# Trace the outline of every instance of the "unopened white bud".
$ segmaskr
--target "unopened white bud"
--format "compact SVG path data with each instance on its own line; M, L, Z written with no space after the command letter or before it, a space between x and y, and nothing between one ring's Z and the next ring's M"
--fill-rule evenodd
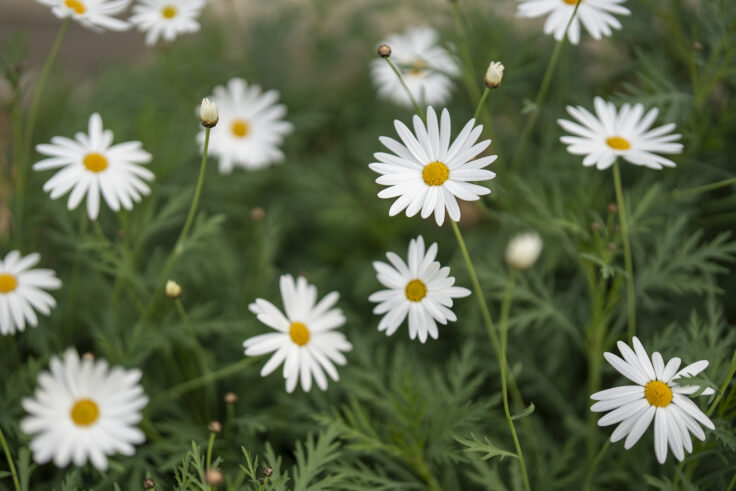
M172 280L168 280L166 284L165 289L166 295L172 299L176 299L180 297L182 293L182 289L179 284Z
M501 62L497 62L493 61L495 62L491 62L484 77L484 82L487 87L494 89L500 86L503 78L504 66Z
M203 98L200 108L200 118L201 124L205 127L210 128L214 127L217 123L219 119L219 113L217 105L213 102L207 98Z
M541 239L538 234L532 232L520 234L514 237L509 243L506 250L506 260L510 267L519 270L524 270L529 268L535 263L539 256L543 246Z

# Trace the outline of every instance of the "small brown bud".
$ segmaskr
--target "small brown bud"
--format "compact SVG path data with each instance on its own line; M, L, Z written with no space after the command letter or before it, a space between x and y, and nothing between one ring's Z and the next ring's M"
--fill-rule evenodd
M234 404L238 401L238 397L235 393L231 392L229 392L225 394L224 399L225 403L228 404Z
M269 466L265 466L262 471L262 473L265 475L263 476L270 477L273 473L273 469Z
M82 359L85 360L94 361L95 358L93 353L89 352L85 352L82 356Z
M153 480L154 479L148 478L143 481L143 488L146 489L154 489L155 487L155 481Z
M251 209L251 218L255 221L262 221L265 217L265 211L263 208L259 207L255 207Z
M600 229L601 227L600 223L596 221L597 222L592 222L590 226L593 231L596 231Z
M616 244L612 242L608 242L607 244L607 248L612 251L616 249Z
M264 477L260 477L258 480L258 481L260 484L264 484L265 480L265 478Z
M213 421L208 424L208 430L213 433L220 433L222 430L222 425L219 421Z
M611 203L608 205L608 209L609 213L614 214L616 214L618 211L618 207L616 203Z
M694 41L692 45L693 49L697 51L702 51L703 49L703 44L697 41Z
M391 54L391 47L385 44L383 44L379 46L378 51L379 56L383 57L384 58L388 58Z
M205 474L205 480L208 485L219 485L224 481L224 477L222 472L216 469L208 469Z

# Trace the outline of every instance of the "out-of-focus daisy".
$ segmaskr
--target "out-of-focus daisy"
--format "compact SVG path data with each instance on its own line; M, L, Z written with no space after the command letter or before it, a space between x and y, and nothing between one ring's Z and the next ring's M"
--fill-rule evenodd
M434 213L437 224L443 225L446 210L452 220L460 221L460 210L456 198L471 201L491 192L488 188L473 184L468 181L483 181L496 177L492 171L482 169L496 160L496 154L474 159L490 145L491 141L487 140L477 143L482 131L482 125L474 126L476 120L470 119L455 140L450 145L451 127L449 112L444 108L439 124L433 107L427 107L427 126L418 115L413 116L414 134L402 122L395 120L394 125L402 143L388 137L378 138L393 154L378 152L373 155L379 162L370 164L370 168L381 175L375 182L389 187L378 193L379 198L397 198L390 208L389 215L394 216L406 208L406 215L412 217L420 211L423 219Z
M454 84L452 78L460 73L457 63L448 51L437 44L438 36L436 31L429 27L411 27L402 34L391 35L383 42L391 48L391 59L401 74L408 88L419 104L440 105L448 101ZM412 107L412 102L396 75L384 59L377 59L372 62L371 70L373 81L377 88L379 96L407 107Z
M52 460L57 467L66 467L71 461L77 466L82 466L89 460L97 469L106 470L108 466L107 456L118 453L129 456L134 454L134 444L141 444L145 439L143 432L134 426L142 419L140 411L146 406L148 399L139 383L142 373L137 369L128 370L118 367L110 369L106 360L80 359L76 351L70 347L62 358L52 357L50 361L50 372L42 371L38 376L38 386L33 397L23 399L22 404L29 415L20 422L22 431L33 436L30 446L36 463L43 464Z
M197 20L206 0L140 0L132 9L134 14L129 20L131 24L136 25L140 31L146 31L145 43L153 46L162 36L165 41L173 41L178 34L196 32L201 28Z
M627 0L581 0L577 13L568 30L568 38L571 44L578 44L580 39L581 23L591 36L597 40L612 34L612 29L619 29L623 26L613 14L624 15L629 15L631 10L621 5ZM552 34L557 41L562 40L568 23L577 4L577 0L525 0L518 5L517 16L522 17L538 17L548 14L543 31L547 34Z
M437 322L444 325L449 321L456 321L457 317L452 311L453 299L470 295L471 291L463 287L453 286L456 278L449 276L450 268L441 266L435 259L437 252L437 244L433 243L426 251L423 236L411 240L408 249L408 260L406 264L396 253L388 252L387 257L391 265L378 261L373 262L379 282L389 289L374 292L368 299L372 302L378 303L372 312L383 316L378 326L378 331L385 331L388 336L392 335L408 315L409 335L411 339L419 338L420 342L424 343L428 336L434 339L438 338Z
M154 173L140 165L151 161L151 155L143 149L140 141L132 141L112 145L113 135L112 130L103 130L102 119L98 113L93 113L89 120L87 135L79 131L75 136L75 140L59 136L53 137L50 144L40 144L36 146L37 152L51 157L37 162L33 167L34 171L61 168L43 187L44 191L50 191L51 199L57 199L71 190L68 201L68 209L75 209L86 195L87 199L87 211L90 218L95 220L99 213L100 193L113 211L118 211L121 206L129 210L133 208L133 202L141 201L141 196L149 194L151 190L144 181L154 180Z
M601 97L595 97L594 102L596 114L594 115L585 108L568 106L567 111L577 122L559 119L560 126L575 136L564 136L559 139L568 146L568 152L577 155L585 155L583 166L595 166L601 170L610 167L619 156L632 164L645 166L655 169L675 166L674 162L658 154L677 154L682 152L683 144L674 142L682 138L680 134L671 133L675 128L675 123L670 123L650 130L659 112L655 107L646 113L643 104L630 105L625 103L618 111L613 103L605 102Z
M219 157L219 170L223 173L230 173L237 166L249 169L263 168L273 163L283 161L284 155L279 147L283 141L284 137L292 131L292 124L282 119L286 114L286 107L282 104L276 104L280 94L275 90L262 91L259 85L249 85L244 79L234 78L229 81L226 87L222 86L215 87L214 95L209 98L219 107L219 123L211 131L208 153ZM205 133L204 129L196 136L203 149Z
M289 393L293 392L300 378L302 389L306 392L310 390L313 376L318 387L324 391L328 387L325 372L335 381L339 379L335 364L343 365L347 362L342 352L349 351L353 348L343 334L334 330L344 324L345 318L341 310L333 307L339 298L339 294L335 291L330 293L317 303L317 290L315 286L309 285L304 277L300 277L295 281L291 275L283 275L280 279L280 288L286 316L271 303L263 299L258 299L248 307L260 321L278 332L259 335L246 340L243 344L245 348L245 355L252 356L275 352L260 372L262 376L267 376L284 362L283 375L286 380L286 389Z
M4 260L0 260L0 334L4 335L13 334L17 331L24 331L26 323L35 327L38 322L36 310L47 316L56 303L53 297L44 290L57 289L61 287L61 282L56 276L54 271L47 269L29 269L39 262L41 257L37 252L22 257L19 251L15 250L8 253Z
M654 445L656 457L660 463L665 463L668 445L677 459L683 461L685 451L692 452L691 433L701 440L706 438L700 425L714 430L713 422L686 396L696 393L701 387L679 384L678 379L683 376L700 374L709 364L705 359L695 362L678 371L681 362L680 358L673 358L665 365L661 354L655 351L650 359L638 338L633 337L634 350L620 340L617 345L624 359L612 353L604 353L605 358L617 371L636 384L612 388L595 393L590 397L597 401L590 409L595 412L610 412L599 419L598 423L601 427L619 423L610 438L613 443L626 437L624 446L627 450L636 443L654 419ZM710 395L715 392L707 387L700 395Z
M530 268L537 260L541 252L543 245L542 241L538 234L533 232L518 234L510 241L507 247L505 257L509 266L517 270L524 270Z
M126 30L130 27L129 23L113 17L127 8L131 0L36 0L39 2L50 7L54 15L60 18L71 17L86 27L99 31L106 29L117 31L122 31Z

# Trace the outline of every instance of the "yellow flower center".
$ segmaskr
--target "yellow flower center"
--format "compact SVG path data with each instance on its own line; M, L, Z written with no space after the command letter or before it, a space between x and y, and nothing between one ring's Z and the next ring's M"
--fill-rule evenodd
M9 293L15 290L17 286L17 281L15 277L10 274L5 273L0 275L0 293L5 294Z
M425 183L430 186L441 186L449 177L449 169L444 163L436 161L425 166L422 172L422 176Z
M89 171L97 173L104 171L108 166L108 161L105 156L99 153L90 153L85 156L83 163L84 165Z
M427 290L426 286L421 280L417 279L413 279L406 285L405 292L407 299L413 302L419 302L426 296Z
M418 59L413 62L412 67L409 71L409 74L416 76L421 74L424 73L425 69L428 68L428 64L424 61L420 59Z
M606 141L607 145L612 148L616 150L628 150L631 146L629 141L619 136L609 137Z
M652 406L661 407L665 407L669 405L672 399L672 390L666 383L656 380L652 380L645 387L645 397Z
M310 334L309 330L306 325L302 323L297 321L291 323L289 333L291 338L294 343L300 346L304 346L308 343L310 338Z
M163 8L161 12L163 17L167 19L171 19L177 15L177 10L174 6L168 5Z
M95 402L89 399L79 399L73 406L70 413L72 421L79 426L88 426L94 423L99 418L99 407Z
M83 3L78 0L65 0L65 5L69 8L73 9L76 13L80 15L86 12L86 8Z
M231 128L233 134L237 137L242 138L246 136L250 131L250 126L247 121L240 119L233 121Z
M577 0L563 0L563 2L569 5L575 5L577 4ZM582 0L581 0L581 4L582 2Z

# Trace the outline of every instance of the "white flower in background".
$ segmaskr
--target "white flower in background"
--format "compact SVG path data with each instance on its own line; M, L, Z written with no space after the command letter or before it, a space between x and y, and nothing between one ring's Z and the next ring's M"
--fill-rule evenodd
M510 267L519 270L524 270L529 268L536 262L542 250L543 244L538 234L534 233L522 233L512 238L507 247L505 256L506 260Z
M132 9L134 15L129 19L130 23L137 26L140 31L146 31L145 44L150 45L156 44L160 37L169 42L174 40L179 34L197 32L201 28L197 20L205 4L205 0L140 0Z
M444 325L449 321L455 322L457 318L452 311L453 299L470 295L471 291L463 287L453 286L456 278L449 276L450 268L441 266L436 260L437 246L435 242L425 251L424 237L420 236L410 241L407 264L396 254L392 252L386 253L391 265L378 261L373 262L379 282L389 289L373 293L368 299L378 304L372 312L383 316L378 326L378 331L385 331L388 336L392 335L408 316L409 335L411 339L419 338L420 342L424 343L428 336L437 339L438 335L437 322Z
M438 33L430 27L411 27L402 34L393 34L383 42L390 47L391 60L402 75L408 88L419 104L438 105L443 104L449 100L451 91L454 85L452 78L460 73L458 64L447 50L437 44ZM377 59L372 61L371 72L374 84L377 88L379 96L407 107L413 107L412 102L395 73L384 59Z
M402 122L395 120L394 125L403 143L387 137L379 137L380 142L395 154L379 152L373 155L379 162L370 164L371 169L382 175L376 179L376 183L390 187L378 193L379 198L397 198L390 208L389 215L394 216L406 208L406 215L411 217L420 212L423 219L434 213L437 225L443 225L446 210L452 220L460 221L460 210L456 198L470 201L477 200L482 195L490 193L490 189L468 182L490 180L496 176L492 171L482 169L496 160L496 154L474 159L490 145L490 140L475 143L482 133L482 124L474 128L475 120L471 118L451 145L451 125L449 113L444 109L439 123L433 107L427 107L427 127L419 116L413 116L414 134Z
M560 138L561 142L568 145L568 152L575 155L585 155L583 166L595 166L601 170L609 168L619 156L633 164L658 169L675 166L674 162L656 153L677 154L682 152L683 144L674 142L680 139L682 135L669 133L675 129L675 123L670 123L650 130L659 112L655 107L646 113L643 104L630 105L625 103L618 112L614 104L606 102L600 97L594 99L595 115L582 107L567 106L567 111L577 122L561 119L557 120L561 127L576 136L564 136Z
M140 141L132 141L112 145L113 135L112 130L103 130L102 119L97 112L90 116L87 135L79 131L75 136L75 140L59 136L53 137L50 144L40 144L35 147L38 152L50 157L34 164L33 169L38 171L61 168L43 187L44 191L50 192L50 197L55 200L70 191L67 209L74 210L86 195L88 216L94 220L99 216L100 193L113 211L117 211L122 207L129 210L133 208L133 203L141 200L141 196L149 194L151 190L144 181L153 181L154 175L150 170L140 165L151 161L151 155L143 149Z
M568 30L568 38L571 44L579 44L580 38L581 24L595 40L599 40L604 36L610 36L613 29L621 29L622 25L613 14L624 15L629 15L631 10L621 5L627 0L581 0L577 13ZM517 16L522 17L536 17L548 15L544 25L544 33L553 35L557 41L562 40L568 23L577 4L577 0L525 0L518 5Z
M143 432L135 426L142 418L141 411L149 401L139 383L142 374L138 369L126 370L120 367L110 368L105 360L93 360L92 356L80 360L76 350L69 348L61 359L55 356L50 359L50 372L42 371L38 376L38 385L33 398L23 398L22 405L29 415L20 422L23 433L33 435L30 446L35 463L43 464L52 460L57 467L66 467L71 461L77 466L82 466L89 460L98 469L104 471L108 468L107 456L118 453L129 456L135 454L134 445L142 443L145 439Z
M54 15L60 18L71 17L86 27L99 31L106 29L117 31L124 31L131 27L129 23L113 17L115 15L120 13L127 8L131 0L36 0L39 2L50 7Z
M243 344L246 356L255 356L275 352L260 372L262 376L267 376L284 362L283 375L286 380L286 389L289 393L293 392L300 378L303 391L308 392L311 388L312 376L320 389L327 390L327 380L325 372L335 381L339 379L335 364L343 365L347 362L342 352L351 350L352 346L343 334L334 330L345 323L345 318L341 310L333 307L339 298L339 293L333 292L329 293L317 304L317 287L308 284L304 277L300 277L295 281L291 275L283 275L280 279L280 288L286 316L271 303L263 299L258 299L248 307L261 322L279 332L259 335L246 340Z
M219 157L219 169L221 173L230 173L234 167L242 167L246 169L254 169L266 167L273 163L282 161L285 157L279 147L283 141L284 137L292 131L292 124L281 119L286 115L286 107L282 104L276 104L280 94L275 90L263 91L258 85L249 85L244 79L234 78L228 82L227 87L217 86L211 99L219 107L219 123L211 130L208 154ZM197 140L203 149L205 132L203 129L197 136Z
M13 334L17 331L24 331L26 323L35 327L38 322L36 311L48 316L56 303L53 297L43 290L57 289L61 287L61 282L56 276L54 271L47 269L29 269L40 261L41 257L37 252L22 257L19 251L15 250L8 253L4 260L0 260L0 335Z
M610 438L613 443L626 437L624 446L627 450L636 443L654 420L654 445L656 457L660 463L665 463L668 443L672 452L678 460L683 461L685 451L692 452L691 433L701 440L706 438L700 425L714 430L713 422L686 396L696 393L701 387L679 384L678 379L683 376L700 374L710 363L705 360L695 362L678 371L681 362L680 358L673 358L665 365L662 356L656 351L650 360L640 341L634 336L633 341L634 350L620 340L617 345L624 359L610 353L604 353L605 358L617 371L636 384L604 390L590 396L597 401L590 409L595 412L609 412L598 420L600 427L619 423ZM707 387L700 395L710 395L715 392Z

